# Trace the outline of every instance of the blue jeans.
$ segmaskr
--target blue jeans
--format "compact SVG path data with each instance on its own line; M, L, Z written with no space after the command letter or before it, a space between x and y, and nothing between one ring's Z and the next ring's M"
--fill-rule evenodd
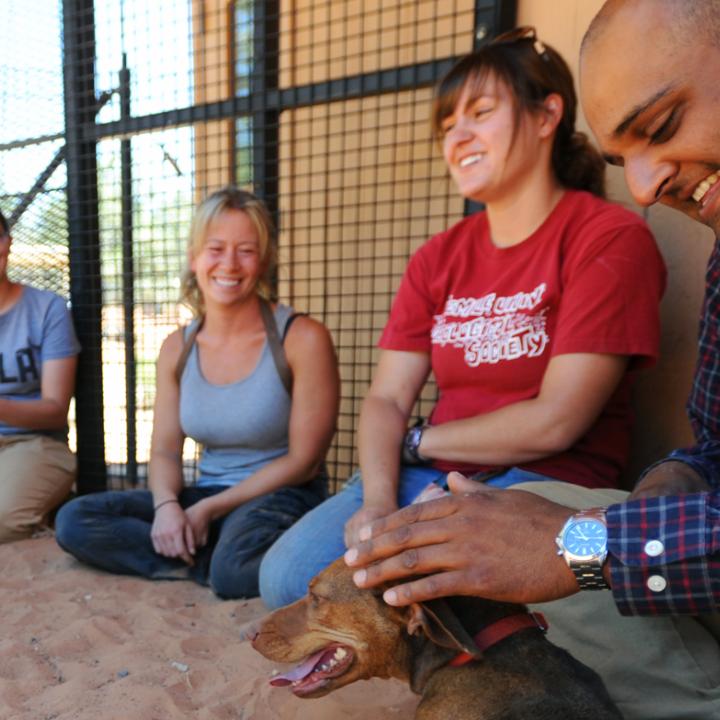
M309 513L289 531L279 538L266 554L260 566L260 594L265 604L272 609L291 603L305 595L309 581L319 572L345 553L344 526L351 516L361 508L363 500L361 475L358 470L341 490ZM402 466L400 474L398 492L398 506L403 507L409 504L432 482L447 490L447 473L432 468L419 466ZM484 483L496 487L508 487L518 482L541 481L553 479L517 468L512 468L491 478Z
M189 579L210 587L219 596L225 598L254 597L258 595L258 576L260 561L269 547L304 514L321 503L327 496L327 483L325 477L318 477L303 486L287 487L244 503L226 516L211 523L206 546L197 549L194 566L189 566L179 558L168 558L154 552L150 533L154 516L152 495L149 491L137 490L103 492L75 498L61 508L55 520L56 540L61 547L81 561L113 573L137 575L152 579ZM205 498L223 491L223 486L184 488L179 495L180 506L186 508Z

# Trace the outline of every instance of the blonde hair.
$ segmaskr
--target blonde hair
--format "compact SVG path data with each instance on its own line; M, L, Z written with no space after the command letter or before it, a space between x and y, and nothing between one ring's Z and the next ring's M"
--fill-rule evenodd
M192 309L196 316L204 313L204 301L194 273L190 268L189 259L200 253L204 246L209 225L223 213L229 210L238 210L246 213L253 224L258 236L260 257L262 272L257 282L256 291L259 296L269 301L275 301L274 281L277 265L277 257L275 227L271 216L266 206L258 197L251 193L233 186L226 186L214 192L202 201L196 208L191 225L188 247L188 262L181 279L181 300Z

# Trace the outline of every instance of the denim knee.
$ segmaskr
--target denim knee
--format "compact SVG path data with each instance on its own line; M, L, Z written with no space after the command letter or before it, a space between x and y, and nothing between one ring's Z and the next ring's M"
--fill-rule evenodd
M82 530L83 526L82 519L83 514L82 509L82 502L83 498L76 498L64 504L59 510L55 519L55 537L58 544L67 552L74 554L74 550L82 543L83 534Z
M320 517L311 517L312 513L307 516L276 541L267 552L261 562L259 572L259 591L264 604L272 610L295 602L307 593L308 585L314 576L343 554L345 547L342 538L342 525L335 529L335 533L330 532L331 526L327 518L323 518L320 510ZM322 537L323 529L328 530L327 536Z
M259 572L259 593L265 605L272 610L289 604L296 601L306 593L308 578L298 577L302 570L293 555L283 552L282 548L278 549L279 542L270 548L261 562Z
M259 596L258 578L261 556L244 558L240 557L227 557L227 553L216 550L212 554L208 575L208 584L216 595L224 599L252 598Z

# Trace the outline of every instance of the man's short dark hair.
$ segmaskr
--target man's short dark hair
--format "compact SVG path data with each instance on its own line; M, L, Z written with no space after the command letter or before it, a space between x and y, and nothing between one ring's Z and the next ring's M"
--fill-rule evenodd
M7 220L1 210L0 213L0 233L4 235L9 234L10 229Z

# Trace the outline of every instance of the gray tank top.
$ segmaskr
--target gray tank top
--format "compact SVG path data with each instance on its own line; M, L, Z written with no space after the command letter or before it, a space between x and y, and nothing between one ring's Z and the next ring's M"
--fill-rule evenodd
M212 384L205 379L200 369L197 343L191 350L180 381L180 421L184 434L204 446L199 465L198 486L213 485L232 486L247 478L272 460L288 452L288 431L291 400L277 372L270 348L266 340L257 365L250 375L237 382L224 385ZM275 318L281 338L288 320L293 313L292 308L278 304L275 310ZM186 338L194 324L192 324L185 329Z

